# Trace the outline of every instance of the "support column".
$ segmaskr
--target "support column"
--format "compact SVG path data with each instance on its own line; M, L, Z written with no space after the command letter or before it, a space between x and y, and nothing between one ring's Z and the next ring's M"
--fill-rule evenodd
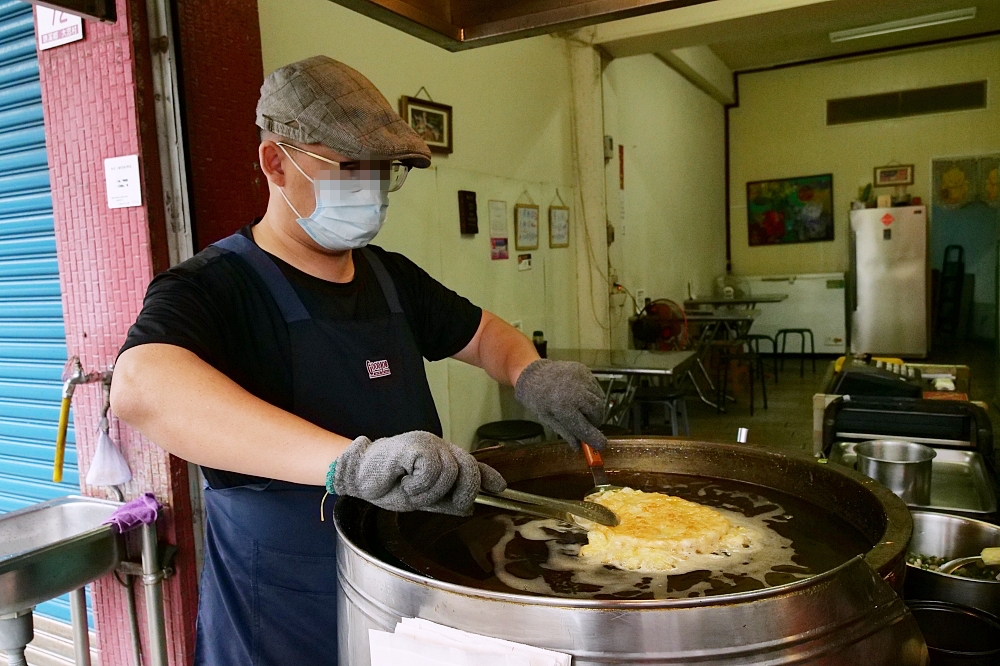
M112 26L86 21L85 40L38 53L68 355L78 356L87 372L109 368L139 310L147 285L155 273L167 268L168 259L150 63L150 50L144 0L117 0L118 22ZM161 450L114 418L110 433L128 461L134 478L126 487L127 499L150 490L164 503L165 513L159 524L159 538L178 547L174 576L163 585L169 663L180 665L192 662L197 595L187 464ZM102 666L131 666L132 661L125 591L111 576L93 583L93 604ZM104 158L138 154L142 186L142 206L112 210L108 208L104 172ZM102 400L100 383L79 386L73 402L81 478L85 475L96 448L96 427ZM107 498L106 489L83 486L84 494ZM138 543L130 543L130 556L138 556Z
M592 46L593 28L579 31L567 38L573 98L574 161L576 172L576 185L581 213L580 232L576 234L577 251L578 299L581 348L610 349L607 214L603 149L603 135L602 69L600 53Z
M175 27L188 161L190 204L193 219L195 252L234 232L265 213L268 193L266 181L259 169L258 158L259 135L256 125L256 106L264 77L257 0L174 0Z

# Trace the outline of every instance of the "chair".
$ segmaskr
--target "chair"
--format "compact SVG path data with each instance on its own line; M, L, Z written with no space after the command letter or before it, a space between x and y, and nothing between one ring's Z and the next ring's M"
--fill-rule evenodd
M680 426L683 425L684 435L690 436L689 424L687 416L685 399L682 392L673 387L641 386L636 389L631 406L631 420L634 434L641 434L642 428L647 416L646 409L649 405L662 404L670 420L672 433L675 437L679 435Z
M481 448L485 445L512 442L522 443L533 440L544 441L544 429L542 425L533 421L521 420L502 420L484 424L477 429L474 450Z
M781 370L784 366L784 358L786 354L786 347L788 335L799 335L801 340L800 357L800 377L804 377L804 368L806 336L808 335L809 339L813 375L816 371L816 364L814 340L813 332L807 328L790 328L779 330L775 337L775 348L777 348L780 342Z
M775 383L778 383L778 350L775 339L770 336L762 334L749 334L743 337L748 343L749 348L755 353L760 354L759 343L765 341L771 344L771 353L774 363L774 373Z
M718 392L717 403L717 411L722 411L722 407L727 399L727 392L730 366L734 363L746 363L750 384L750 415L753 416L755 411L755 379L759 374L764 409L768 409L765 376L762 356L752 350L749 343L745 340L738 340L725 345L718 345L719 360L717 388Z

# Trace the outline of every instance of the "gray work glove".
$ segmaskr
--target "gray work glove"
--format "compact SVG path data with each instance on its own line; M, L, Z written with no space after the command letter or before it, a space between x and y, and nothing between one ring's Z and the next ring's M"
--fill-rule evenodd
M577 449L581 440L599 450L605 447L608 439L595 427L602 423L605 401L603 392L589 369L581 363L540 359L527 366L522 372L515 385L515 396L521 403L538 417L543 423Z
M506 487L506 481L496 470L475 460L470 454L429 432L413 431L372 441L365 437L358 437L337 460L334 472L334 489L337 494L358 497L387 510L401 512L420 510L457 515L470 515L473 510L473 501L480 488L492 493L502 492Z

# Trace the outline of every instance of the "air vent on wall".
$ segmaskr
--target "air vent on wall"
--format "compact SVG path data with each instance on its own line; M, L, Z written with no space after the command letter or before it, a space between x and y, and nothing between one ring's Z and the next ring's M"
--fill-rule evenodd
M907 90L857 97L833 99L827 101L827 125L835 125L898 118L936 113L987 108L987 80L973 82Z

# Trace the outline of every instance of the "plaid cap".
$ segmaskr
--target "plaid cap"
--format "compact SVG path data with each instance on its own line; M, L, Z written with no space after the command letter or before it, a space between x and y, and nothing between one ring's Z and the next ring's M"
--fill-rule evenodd
M261 87L261 96L256 108L256 124L262 129L304 144L322 144L353 160L385 159L398 161L415 168L427 168L431 163L431 153L425 142L392 108L386 99L370 81L355 70L326 56L316 56L278 68L268 76Z

